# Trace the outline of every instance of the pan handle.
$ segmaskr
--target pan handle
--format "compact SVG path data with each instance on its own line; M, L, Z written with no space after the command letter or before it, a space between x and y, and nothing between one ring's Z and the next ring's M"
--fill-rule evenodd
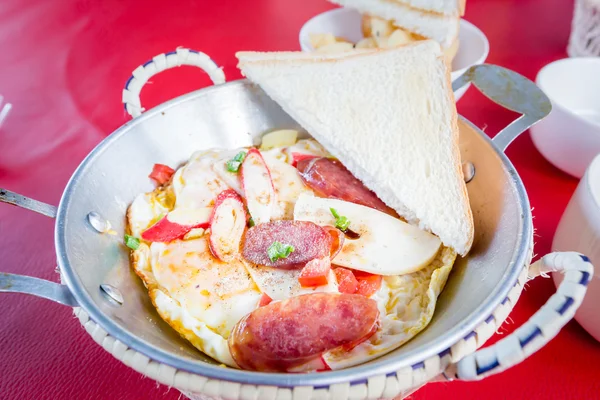
M28 276L4 273L0 273L0 293L4 292L13 293L23 293L32 295L54 301L61 304L73 307L79 307L77 302L66 285L61 284L33 277Z
M127 112L134 118L140 115L145 110L141 105L140 94L143 87L151 77L165 70L177 67L184 65L195 66L201 69L207 73L215 85L221 84L225 82L225 76L223 71L209 56L202 52L185 48L179 48L174 51L157 55L134 70L131 76L127 81L123 90L122 101Z
M585 295L589 281L593 276L593 267L588 257L574 252L557 252L548 254L530 266L529 275L532 279L538 276L547 277L548 272L562 272L565 276L557 291L540 310L535 313L526 323L509 335L491 346L466 356L455 364L451 364L444 373L446 378L473 381L501 372L519 363L545 345L557 335L561 328L573 318Z
M55 218L57 213L56 207L51 205L34 200L2 188L0 188L0 202L2 202L10 204L36 212L51 218Z
M57 283L28 276L4 273L0 272L0 293L4 292L15 293L24 293L51 300L61 304L73 307L78 307L78 304L67 286ZM6 203L30 210L52 218L56 218L56 207L32 199L18 194L5 189L0 188L0 203Z
M498 149L505 151L515 138L548 115L552 108L550 100L532 81L513 71L499 66L487 64L482 64L471 67L462 75L453 82L452 86L453 92L472 82L487 98L504 107L522 115L500 131L492 140Z

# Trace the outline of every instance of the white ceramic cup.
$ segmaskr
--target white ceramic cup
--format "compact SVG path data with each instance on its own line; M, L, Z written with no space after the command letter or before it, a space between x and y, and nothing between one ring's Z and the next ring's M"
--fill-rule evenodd
M531 137L536 147L545 158L558 168L571 175L581 178L587 167L595 156L600 153L600 58L567 58L549 64L542 68L535 79L537 84L551 100L553 109L550 115L531 128Z
M576 312L575 318L583 328L600 342L600 154L594 158L581 180L560 221L552 245L552 251L577 251L587 256L595 267L594 276L589 278L588 290L582 304ZM554 281L557 288L562 280L562 274L553 274Z
M336 36L342 37L355 43L363 38L361 27L361 14L356 10L349 8L338 8L317 15L305 23L299 32L299 40L302 51L314 51L310 43L309 34L316 34L331 33ZM484 63L489 53L489 43L484 33L471 23L461 18L459 36L459 47L456 55L453 60L451 77L453 81L464 73L471 66ZM465 93L470 85L466 85L454 93L456 101Z

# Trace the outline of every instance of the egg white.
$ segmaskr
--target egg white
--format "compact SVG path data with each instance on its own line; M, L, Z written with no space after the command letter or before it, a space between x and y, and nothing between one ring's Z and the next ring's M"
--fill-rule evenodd
M220 192L229 188L229 187L215 172L212 167L215 162L223 156L223 152L216 150L211 150L201 153L195 153L187 164L181 168L177 170L172 179L172 184L176 199L176 207L189 208L200 208L214 205L214 200Z

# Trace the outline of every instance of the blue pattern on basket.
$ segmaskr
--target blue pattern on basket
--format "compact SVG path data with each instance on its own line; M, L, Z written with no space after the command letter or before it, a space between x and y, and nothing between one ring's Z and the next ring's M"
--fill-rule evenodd
M470 333L465 336L463 340L467 341L468 340L471 338L476 336L476 332L475 331L471 331Z
M132 74L127 81L125 85L125 89L128 89L128 87L131 82L134 78L134 77Z
M483 374L499 366L500 365L497 359L494 362L486 366L482 367L480 367L478 366L476 370L477 375Z
M438 356L440 359L447 355L450 355L451 351L450 347L449 349L448 347L447 349L438 354Z
M565 302L557 312L562 315L567 311L574 302L574 299L570 297L566 297L566 301Z
M541 328L537 327L536 328L530 335L523 339L521 339L519 340L521 347L523 347L527 345L530 342L537 336L542 334Z
M579 283L580 285L587 286L590 280L590 275L589 273L585 271L581 271L582 273L582 277Z
M411 366L413 370L415 370L420 369L425 367L425 365L423 361L418 363L417 363Z

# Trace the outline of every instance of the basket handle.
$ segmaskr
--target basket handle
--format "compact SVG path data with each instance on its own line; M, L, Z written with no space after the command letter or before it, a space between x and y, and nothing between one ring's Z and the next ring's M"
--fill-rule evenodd
M223 70L205 53L185 48L178 48L176 51L160 54L136 68L130 77L127 81L123 90L122 99L125 110L134 118L140 115L145 110L141 105L140 94L143 87L151 77L165 70L177 67L184 65L195 66L207 73L215 85L221 84L226 81Z
M523 76L513 71L499 66L487 64L471 66L467 71L452 83L452 88L454 92L471 82L487 97L502 107L521 114L520 116L496 134L492 141L499 150L505 151L512 141L523 132L547 116L553 107L549 99L535 83Z
M546 277L548 272L559 272L564 273L565 277L555 293L540 310L535 313L526 323L509 335L491 346L468 355L455 364L451 364L444 373L447 379L457 379L467 381L475 381L503 371L521 362L541 348L556 336L562 327L573 318L586 293L588 283L593 275L593 267L588 257L574 252L558 252L548 254L530 266L529 275L531 279L540 276Z

